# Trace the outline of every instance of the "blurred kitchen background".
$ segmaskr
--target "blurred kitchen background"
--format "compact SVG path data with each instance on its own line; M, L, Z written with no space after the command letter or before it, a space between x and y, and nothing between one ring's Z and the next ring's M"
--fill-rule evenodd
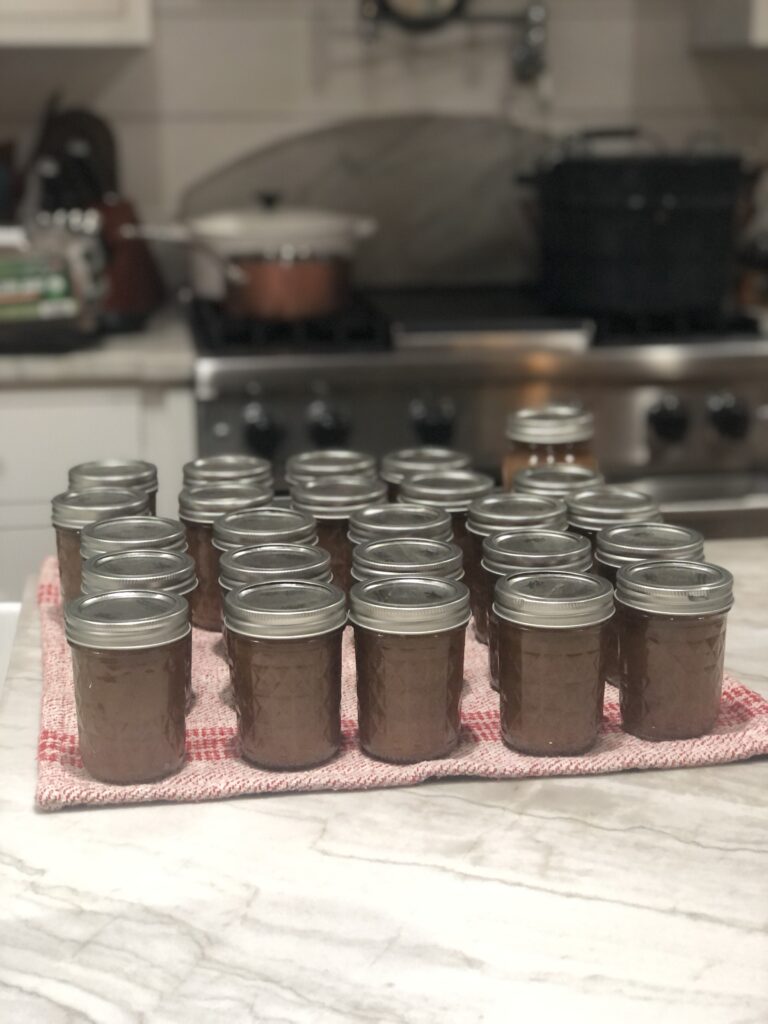
M14 596L52 540L48 506L68 466L89 458L136 454L159 464L162 513L174 514L181 464L196 453L249 450L276 460L308 447L349 446L381 453L411 443L446 444L469 451L478 467L499 473L508 410L555 399L581 401L595 412L597 453L609 479L638 479L668 507L716 537L768 531L768 0L206 0L2 0L0 18L0 598Z

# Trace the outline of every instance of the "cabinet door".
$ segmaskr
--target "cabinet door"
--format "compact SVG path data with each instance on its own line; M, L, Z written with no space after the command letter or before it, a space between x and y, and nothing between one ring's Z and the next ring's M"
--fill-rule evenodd
M0 46L146 46L151 40L151 0L0 0Z

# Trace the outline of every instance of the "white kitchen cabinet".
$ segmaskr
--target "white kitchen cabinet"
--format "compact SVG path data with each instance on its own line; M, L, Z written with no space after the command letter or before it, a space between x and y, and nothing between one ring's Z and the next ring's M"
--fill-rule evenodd
M693 41L695 48L702 50L768 49L768 0L694 0L689 9L692 22Z
M0 46L7 47L100 47L142 46L150 43L152 34L152 0L0 0Z
M190 388L165 386L79 387L22 388L0 391L0 600L18 599L26 577L37 568L42 558L56 549L50 521L50 498L66 488L68 468L77 462L108 457L142 457L157 464L160 483L157 513L174 516L183 463L195 455L194 399Z

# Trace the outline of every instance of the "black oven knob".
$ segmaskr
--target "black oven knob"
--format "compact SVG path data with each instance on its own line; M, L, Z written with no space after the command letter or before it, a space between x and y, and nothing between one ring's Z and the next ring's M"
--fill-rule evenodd
M313 443L319 448L337 447L346 445L350 436L351 426L349 418L345 412L324 399L316 399L309 404L306 414L307 431Z
M689 419L688 414L680 399L673 395L669 395L661 398L648 412L648 423L653 432L658 439L667 442L673 443L682 441L688 431Z
M456 408L454 402L446 397L436 400L414 399L410 404L409 410L411 419L416 435L423 444L428 445L448 446L452 443L456 422Z
M745 402L726 392L712 395L707 399L707 409L710 420L719 435L730 440L741 440L747 435L750 425L750 416L748 408Z
M254 401L245 406L243 413L243 434L246 446L253 453L268 459L273 458L285 432L261 402Z

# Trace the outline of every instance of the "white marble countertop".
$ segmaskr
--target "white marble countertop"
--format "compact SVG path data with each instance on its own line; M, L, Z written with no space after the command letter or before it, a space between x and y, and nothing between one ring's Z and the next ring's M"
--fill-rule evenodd
M768 760L701 769L523 781L458 781L366 793L282 795L197 805L145 806L41 814L33 810L40 675L37 618L29 590L0 708L0 1016L1 1022L186 1022L349 1024L355 1022L426 1024L536 1022L762 1024L768 1019ZM741 679L768 696L768 621L765 614L768 540L711 542L708 555L734 570L738 599L729 625L728 665Z
M0 387L29 387L103 385L129 386L135 384L191 385L193 379L194 349L189 328L178 310L169 306L153 317L144 331L104 336L97 345L62 354L13 354L0 352Z

